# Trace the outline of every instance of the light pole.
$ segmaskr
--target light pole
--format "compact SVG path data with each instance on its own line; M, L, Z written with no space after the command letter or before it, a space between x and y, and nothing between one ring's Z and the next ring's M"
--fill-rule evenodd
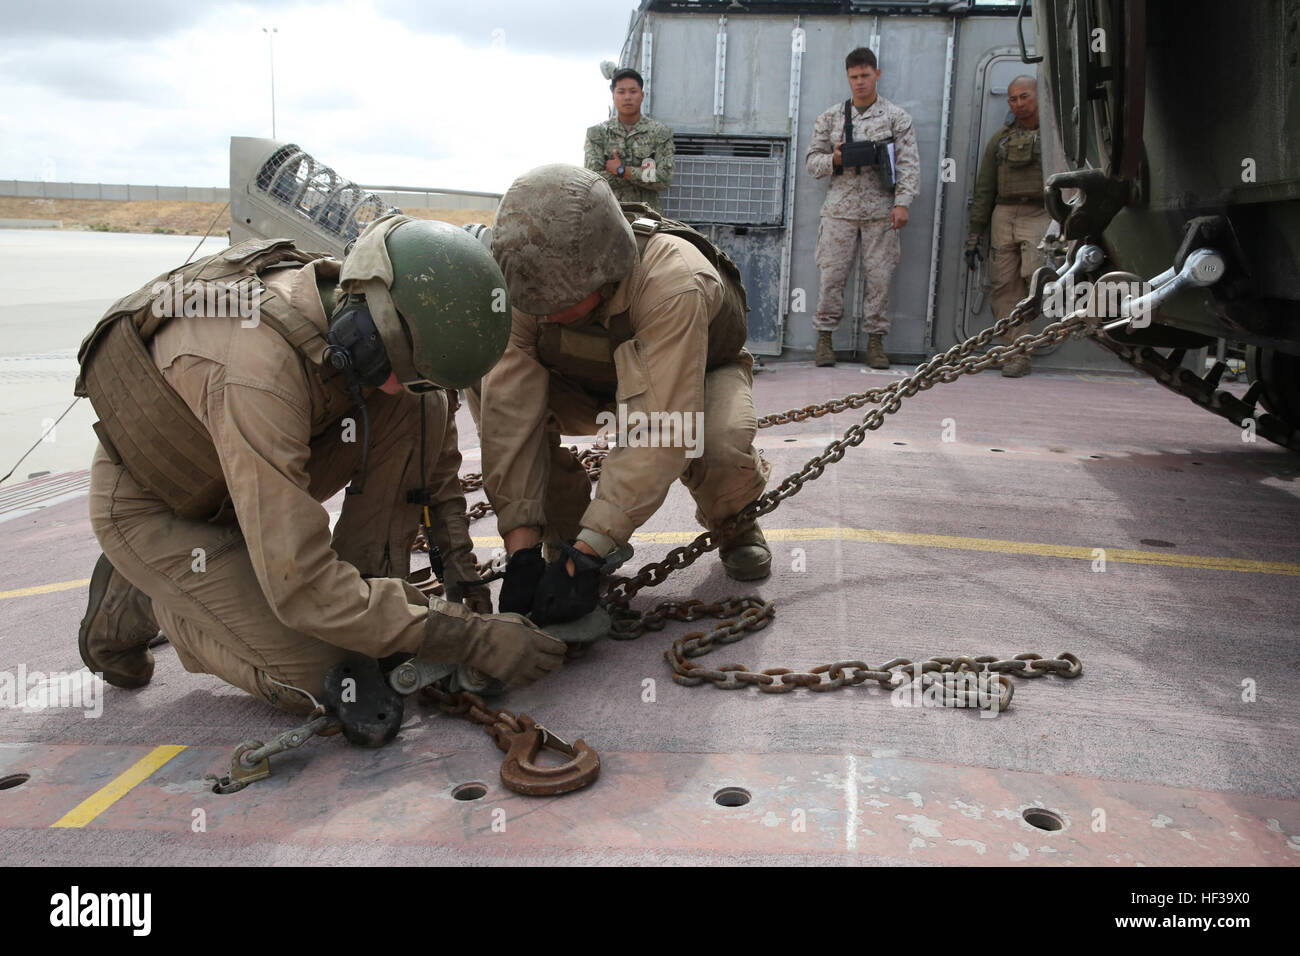
M269 28L263 27L261 31L268 35L270 49L271 95L272 131L272 138L276 139L275 106L274 79L274 34L279 31L274 27Z

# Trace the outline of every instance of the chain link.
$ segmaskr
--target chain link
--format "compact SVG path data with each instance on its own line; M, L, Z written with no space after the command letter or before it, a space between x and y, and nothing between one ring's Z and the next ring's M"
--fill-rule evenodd
M1056 274L1045 266L1034 275L1033 290L1007 317L918 366L912 374L877 390L880 403L816 457L747 506L721 528L699 534L690 544L671 550L663 560L644 565L633 576L613 578L604 595L610 605L623 608L640 589L661 584L672 572L690 565L716 547L739 527L775 510L781 502L797 494L807 482L818 479L828 465L840 461L848 449L861 443L869 431L880 428L886 417L900 409L903 400L942 382L950 382L966 374L975 374L1016 355L1028 355L1040 346L1060 343L1089 329L1081 310L1035 334L1019 336L1011 345L996 345L979 354L970 353L1037 315L1043 284ZM807 418L831 413L834 402L798 410L797 414L807 413Z
M992 655L951 658L937 657L918 663L899 657L875 668L860 660L833 661L804 672L778 667L755 672L737 663L709 669L690 660L763 628L774 618L774 604L757 597L734 597L712 603L695 600L662 602L644 613L630 608L631 599L642 589L662 584L673 572L689 566L743 526L771 512L859 444L907 399L940 383L950 382L1090 331L1082 310L1004 346L989 344L1039 314L1043 288L1056 274L1047 266L1034 273L1029 294L1008 315L977 334L922 363L910 375L879 388L762 417L758 427L788 424L876 404L857 424L715 531L705 531L685 546L674 548L660 561L647 563L631 576L612 577L605 587L601 602L612 616L611 638L627 641L663 628L668 621L690 622L707 617L722 619L710 632L695 631L675 641L665 654L676 682L692 687L707 682L722 690L758 686L763 693L786 693L801 687L818 693L873 681L892 690L909 680L920 679L923 689L944 680L945 701L974 705L973 689L953 686L943 675L969 675L999 684L998 711L1007 708L1015 688L1009 677L1036 678L1051 672L1070 679L1082 673L1081 660L1068 652L1051 661L1029 652L1004 661ZM474 694L448 694L431 687L426 690L447 713L462 714L479 723L494 724L509 711L490 712ZM604 441L582 452L570 447L594 482L609 448ZM461 477L462 489L469 492L482 487L482 474L471 473ZM471 520L492 510L485 501L470 509Z
M756 685L763 693L787 693L801 687L817 693L873 682L891 691L919 677L923 691L938 682L949 692L944 697L951 706L980 706L1001 711L1009 706L1015 689L1008 675L1030 678L1052 673L1071 680L1082 674L1082 661L1068 651L1049 661L1034 653L1023 653L1004 661L993 655L932 658L921 663L898 657L874 668L863 660L844 660L821 664L803 673L780 666L756 672L738 663L709 668L692 661L722 645L731 644L768 625L774 614L773 604L756 597L745 597L713 605L700 605L692 615L681 615L675 602L665 602L646 614L645 618L670 616L678 620L692 620L705 614L727 618L709 632L695 631L677 639L665 653L676 683L692 687L708 682L720 690L741 689ZM952 681L943 675L971 675L972 681ZM998 684L996 709L989 698L993 683Z
M506 709L492 710L481 696L468 691L448 692L433 684L419 690L419 698L422 703L436 706L444 713L450 716L463 718L473 723L482 725L501 749L508 749L503 742L507 735L523 733L526 729L519 716Z

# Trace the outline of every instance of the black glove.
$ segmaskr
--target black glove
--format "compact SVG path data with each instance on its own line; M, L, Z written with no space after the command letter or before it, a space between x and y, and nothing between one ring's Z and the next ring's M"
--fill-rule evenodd
M594 611L597 605L601 569L604 563L603 559L580 551L569 542L561 542L560 546L565 553L562 557L548 565L536 592L531 618L538 626L544 627L548 624L573 621ZM566 566L568 559L574 562L575 572L571 577Z
M976 271L978 268L978 262L982 260L983 256L978 248L972 247L966 249L964 254L970 271Z
M519 548L508 559L503 585L499 597L499 612L504 613L515 613L526 615L532 610L536 592L546 570L546 564L542 556L541 543L530 548Z

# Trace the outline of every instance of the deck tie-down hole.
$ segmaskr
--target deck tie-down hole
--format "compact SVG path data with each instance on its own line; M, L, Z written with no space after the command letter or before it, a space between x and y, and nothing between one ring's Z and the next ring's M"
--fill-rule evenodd
M738 787L725 787L714 793L714 802L720 806L730 808L740 807L749 803L752 797L748 790Z
M453 789L451 794L454 799L461 801L470 801L480 799L486 795L487 791L486 785L476 782L472 782L459 785Z
M783 442L790 443L795 442L798 440L795 438L786 438Z
M1045 831L1057 831L1064 828L1064 821L1060 815L1052 811L1041 808L1028 808L1021 813L1024 820L1032 826Z
M30 779L30 775L26 773L16 773L0 777L0 791L6 790L19 787Z
M997 453L1004 453L1006 450L999 448L990 448L989 451Z
M894 441L891 445L900 446L905 446L908 444L903 441Z

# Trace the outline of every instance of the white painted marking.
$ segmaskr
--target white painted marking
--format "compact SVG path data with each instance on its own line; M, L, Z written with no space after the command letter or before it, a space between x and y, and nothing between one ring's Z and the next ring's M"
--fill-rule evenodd
M857 770L856 759L854 755L850 754L846 756L845 791L846 813L846 852L857 852L857 833L859 822L859 813L857 799Z

